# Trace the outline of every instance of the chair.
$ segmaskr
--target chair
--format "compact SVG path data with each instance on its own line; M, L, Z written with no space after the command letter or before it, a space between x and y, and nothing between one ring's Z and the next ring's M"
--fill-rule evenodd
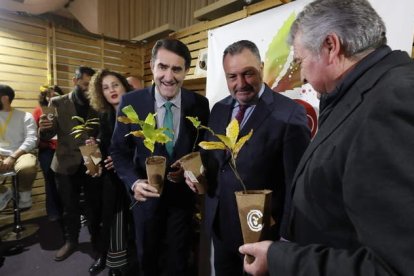
M19 194L18 190L19 186L18 181L18 177L15 171L10 171L8 172L0 173L0 177L7 177L12 176L13 194L13 205L14 219L13 226L9 227L4 230L0 232L0 240L5 242L10 241L17 241L25 238L32 235L37 231L39 227L34 224L30 224L22 225L20 215L20 210L18 206Z

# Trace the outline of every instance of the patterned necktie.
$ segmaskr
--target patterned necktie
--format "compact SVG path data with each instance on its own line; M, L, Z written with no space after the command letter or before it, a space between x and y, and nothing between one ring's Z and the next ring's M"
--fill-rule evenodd
M239 105L239 109L235 117L237 120L239 124L239 126L241 126L245 113L245 112L249 106L250 105Z
M166 149L170 157L171 157L173 153L174 141L173 143L174 138L173 129L174 131L173 120L173 114L171 108L173 105L173 103L169 102L165 102L167 103L164 103L165 110L165 114L163 124L164 129L165 128L169 128L165 132L166 135L171 138L172 141L166 143Z

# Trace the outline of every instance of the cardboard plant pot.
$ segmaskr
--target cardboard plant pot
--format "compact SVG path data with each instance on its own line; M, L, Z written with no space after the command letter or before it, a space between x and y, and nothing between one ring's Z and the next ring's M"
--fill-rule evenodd
M48 120L51 121L56 117L57 113L55 108L50 106L42 106L41 105L42 113L45 114Z
M148 157L146 160L146 169L148 181L149 184L157 189L158 193L161 194L163 189L164 183L164 179L166 168L166 158L162 156L151 156L153 157Z
M183 167L185 175L189 177L191 181L195 183L197 189L197 193L201 195L205 194L206 186L206 179L203 174L204 168L201 160L201 156L199 152L193 152L186 155L180 159L181 166Z
M245 193L242 191L235 192L236 199L241 227L244 243L252 243L261 241L266 239L272 222L271 213L271 190L249 190Z
M81 153L84 160L85 165L89 171L91 175L98 174L99 172L99 164L102 160L102 155L98 146L98 144L93 144L91 145L83 145L79 147Z

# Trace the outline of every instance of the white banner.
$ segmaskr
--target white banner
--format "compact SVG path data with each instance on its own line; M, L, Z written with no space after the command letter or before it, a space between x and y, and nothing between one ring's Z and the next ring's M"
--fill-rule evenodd
M307 108L309 123L314 134L317 126L317 118L319 102L315 93L309 85L300 87L300 83L295 83L297 88L288 90L284 89L286 83L292 82L299 70L289 67L292 59L292 51L285 42L290 25L296 16L310 0L298 0L263 12L213 30L209 31L208 38L207 81L206 94L210 101L210 106L229 95L222 66L222 55L225 48L233 42L244 39L253 41L258 47L265 65L264 72L264 81L273 89L301 102ZM387 28L388 45L393 49L401 49L411 54L413 42L414 28L414 0L393 0L391 9L389 0L371 0L372 5L383 19Z

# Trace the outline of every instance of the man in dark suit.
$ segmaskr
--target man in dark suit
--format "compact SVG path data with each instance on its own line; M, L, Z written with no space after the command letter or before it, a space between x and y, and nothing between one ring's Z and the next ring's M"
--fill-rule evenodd
M118 122L116 124L112 140L111 155L118 175L138 202L132 209L135 224L137 253L141 269L141 275L162 275L163 271L171 275L187 275L191 241L192 220L195 200L194 195L184 181L183 171L175 161L191 152L196 138L196 130L186 116L198 117L203 124L207 124L209 113L208 99L181 87L190 66L191 56L187 46L178 40L172 39L158 40L152 50L151 66L155 84L136 93L129 93L122 97L118 112L121 116L123 107L131 105L143 121L149 113L157 113L157 126L162 127L166 125L164 120L168 115L167 104L171 107L173 138L173 145L168 152L168 146L156 144L154 154L167 157L167 174L162 195L158 194L156 189L148 184L144 160L152 154L144 147L143 139L135 137L128 140L124 137L135 127ZM132 142L134 151L129 150Z
M292 242L263 242L242 246L241 252L254 255L257 260L250 265L245 263L245 270L254 275L262 275L268 271L273 275L347 275L413 275L414 267L414 175L413 171L414 157L413 151L414 145L414 63L405 52L391 50L386 44L385 26L381 18L366 0L319 0L309 4L298 16L291 29L290 40L294 48L294 57L301 65L301 76L304 82L308 81L322 95L319 131L302 158L295 175L292 189L293 203L289 226L284 237Z
M290 99L273 91L263 83L263 66L258 49L255 44L250 41L243 40L234 43L227 47L223 55L223 65L229 90L231 95L219 102L213 107L210 118L209 126L215 133L224 134L227 126L231 119L235 118L239 120L241 125L240 136L246 135L252 129L253 135L240 151L237 160L237 169L248 190L259 189L272 189L272 217L277 223L272 232L276 240L283 212L285 192L289 187L298 162L310 140L310 135L304 108ZM241 229L234 192L243 189L229 165L229 156L222 150L206 151L203 157L209 186L205 201L205 220L208 232L212 234L214 249L214 263L216 275L243 275L243 257L238 251L238 247L243 244ZM205 140L211 141L216 139L209 132ZM240 111L245 108L243 119L240 116ZM193 184L187 180L190 187L194 188Z
M73 80L75 87L71 93L61 96L52 98L49 105L55 108L57 113L55 117L51 120L44 114L40 117L39 126L40 139L48 140L57 135L58 143L52 162L51 167L54 172L59 195L62 201L64 211L63 216L64 237L66 242L57 252L55 258L56 261L61 261L65 259L74 252L77 246L80 228L80 195L82 187L85 195L85 202L87 206L87 215L89 222L89 228L94 248L99 251L98 237L99 229L97 215L99 212L99 200L100 184L98 179L91 177L85 173L86 169L79 147L85 144L86 137L75 139L73 135L70 135L74 126L79 123L71 118L76 115L85 119L85 120L98 117L97 113L89 106L89 101L86 94L91 77L95 72L92 68L81 66L76 71ZM97 128L88 134L95 137L98 131ZM103 267L99 266L98 270L104 268L104 262Z

